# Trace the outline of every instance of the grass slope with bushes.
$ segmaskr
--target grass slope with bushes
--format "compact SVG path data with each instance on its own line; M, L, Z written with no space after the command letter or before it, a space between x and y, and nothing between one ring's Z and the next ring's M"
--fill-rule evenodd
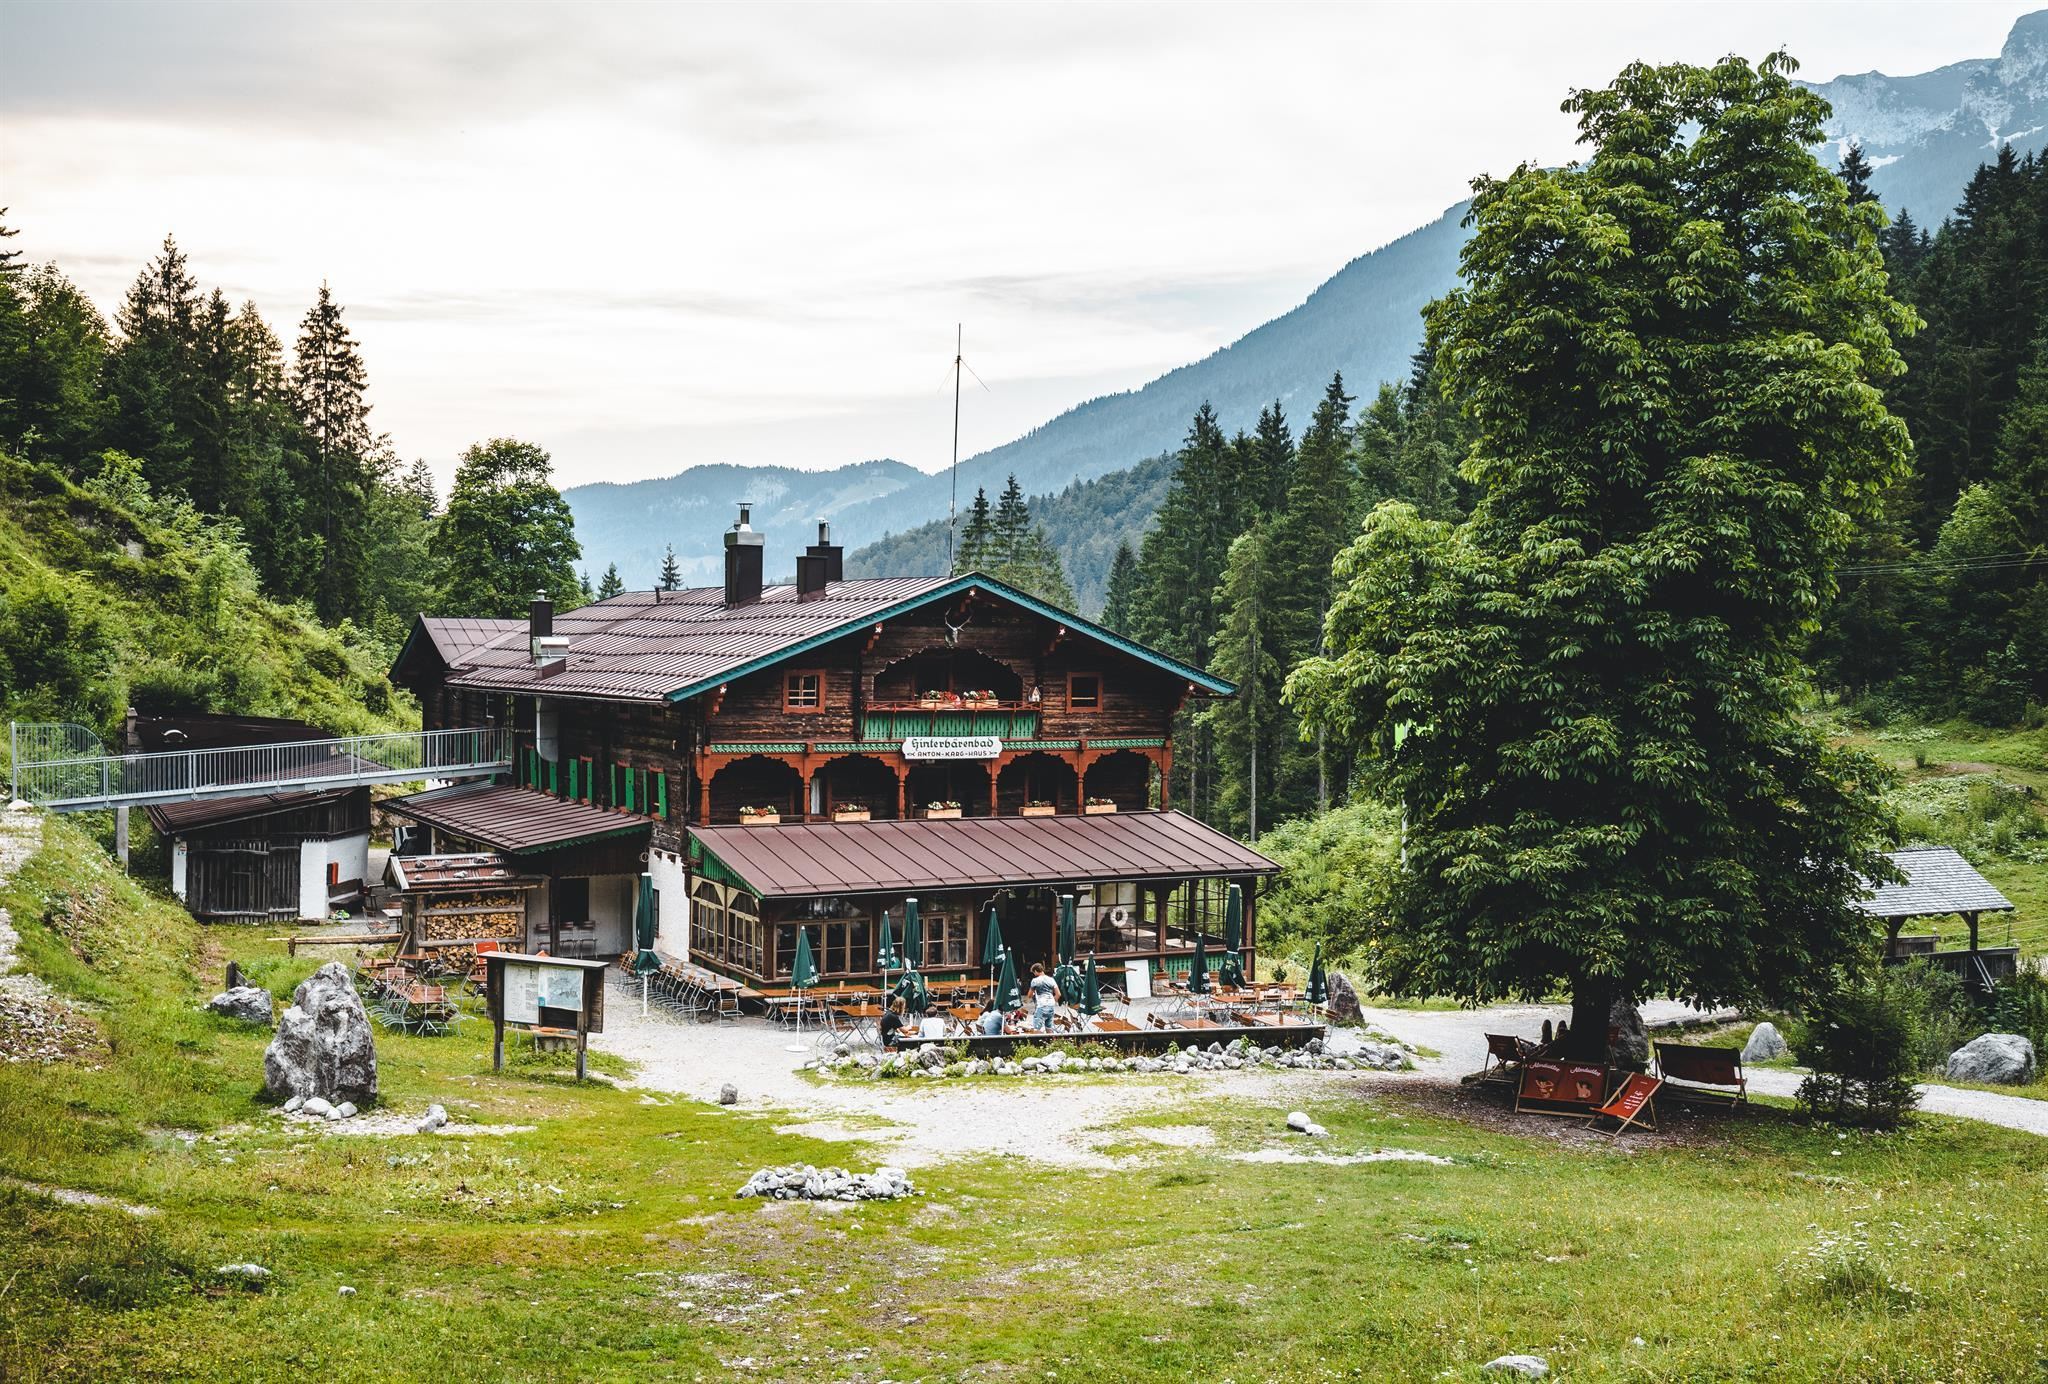
M1298 1149L1278 1127L1304 1088L1225 1098L1193 1087L1116 1135L1107 1169L975 1159L918 1171L920 1198L833 1208L737 1201L730 1195L756 1167L798 1160L870 1167L877 1154L779 1131L780 1117L563 1082L560 1071L528 1064L494 1077L481 1021L439 1040L379 1033L383 1105L403 1114L440 1100L463 1122L532 1127L506 1137L344 1136L284 1122L259 1095L263 1034L198 1010L231 957L280 994L317 964L249 931L202 928L122 875L68 820L43 822L43 847L0 892L22 934L25 964L87 1012L102 1038L90 1065L0 1063L0 1377L25 1380L334 1377L835 1380L998 1378L1477 1380L1493 1356L1531 1350L1574 1380L2031 1378L2048 1304L2048 1142L1989 1127L1930 1120L1897 1137L1836 1136L1768 1111L1707 1126L1699 1144L1581 1144L1485 1130L1345 1080L1320 1085L1306 1102L1340 1151L1397 1147L1450 1160L1338 1166L1235 1162L1227 1154ZM157 1209L152 1216L56 1200L61 1187ZM1145 1138L1148 1124L1210 1129L1211 1147ZM273 1271L257 1291L218 1270L243 1261Z
M108 736L131 703L154 713L210 711L300 718L342 734L416 727L417 708L385 680L388 653L348 626L329 630L303 609L262 597L243 536L233 524L204 517L183 502L151 496L135 464L115 453L101 474L85 486L74 485L54 468L0 452L0 711L13 720L77 720Z

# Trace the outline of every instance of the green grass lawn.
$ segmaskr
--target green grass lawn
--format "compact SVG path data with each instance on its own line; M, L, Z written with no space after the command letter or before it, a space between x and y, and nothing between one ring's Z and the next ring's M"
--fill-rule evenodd
M258 1100L263 1038L195 1010L231 955L279 990L316 965L241 931L202 930L120 877L72 827L51 823L46 848L4 893L34 969L93 1004L109 1046L97 1070L0 1065L0 1174L161 1207L152 1219L0 1190L0 1378L792 1379L1469 1380L1495 1354L1533 1350L1569 1380L2009 1380L2035 1377L2048 1311L2048 1140L1940 1120L1885 1138L1810 1131L1772 1110L1711 1124L1696 1144L1560 1146L1545 1131L1496 1133L1336 1078L1311 1109L1341 1152L1391 1146L1453 1160L1337 1167L1231 1162L1224 1154L1285 1145L1282 1104L1205 1099L1199 1085L1125 1132L1117 1170L1066 1170L1009 1159L961 1162L918 1171L921 1198L841 1209L737 1201L730 1194L756 1166L800 1160L867 1166L873 1154L774 1133L772 1118L563 1081L532 1067L493 1077L482 1024L444 1040L379 1035L385 1103L411 1110L440 1099L462 1120L537 1126L504 1138L342 1137L288 1127ZM1143 1124L1205 1124L1213 1147L1167 1148L1140 1137ZM214 1267L246 1259L276 1273L261 1293L224 1283Z

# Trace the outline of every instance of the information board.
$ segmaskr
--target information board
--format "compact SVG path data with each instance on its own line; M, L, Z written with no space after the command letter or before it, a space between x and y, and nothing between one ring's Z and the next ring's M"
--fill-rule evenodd
M502 1017L505 1022L512 1025L536 1026L539 1022L541 967L533 963L507 963L503 967Z

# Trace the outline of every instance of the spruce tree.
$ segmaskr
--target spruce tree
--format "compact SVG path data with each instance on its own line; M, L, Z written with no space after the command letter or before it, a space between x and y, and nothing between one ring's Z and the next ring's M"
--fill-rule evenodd
M1850 204L1856 205L1877 200L1877 195L1870 189L1869 178L1874 170L1865 158L1860 144L1850 142L1841 160L1837 172L1845 186Z
M977 488L954 558L953 571L955 575L976 571L987 571L995 565L992 510L984 488Z
M302 320L295 347L291 389L309 460L306 495L309 520L321 543L321 568L311 590L316 608L329 621L353 614L363 591L364 526L374 481L370 466L373 438L368 427L367 375L354 338L343 321L343 311L323 281L315 303Z
M1110 566L1101 623L1112 632L1130 635L1139 585L1138 561L1128 541L1121 541Z
M1028 507L1016 476L1011 473L995 507L989 542L989 560L998 568L1012 566L1022 558L1026 549L1031 523Z
M143 459L144 477L157 493L186 493L191 482L191 421L200 387L197 364L200 300L196 284L174 239L167 236L158 254L135 279L114 318L120 339L107 365L109 403L102 445Z
M1259 464L1257 470L1259 486L1255 499L1258 512L1263 515L1276 515L1284 505L1295 459L1295 444L1280 401L1276 399L1261 411L1254 434Z
M681 589L681 577L679 563L672 545L666 545L664 558L655 584L656 590L663 592L671 592Z
M607 600L624 593L624 583L618 571L616 562L609 563L597 589L597 600Z
M1274 523L1268 552L1260 555L1271 568L1277 597L1268 616L1268 643L1284 666L1291 667L1318 652L1333 590L1332 563L1351 535L1350 525L1355 512L1349 410L1351 402L1340 373L1332 378L1302 437L1285 503ZM1332 767L1322 744L1304 748L1298 734L1290 736L1285 765L1279 766L1282 788L1272 807L1272 819L1329 806L1333 792Z
M10 209L6 207L0 207L0 278L19 272L25 267L17 262L22 256L22 251L5 248L4 242L17 236L19 232L18 228L8 226L4 220Z
M1281 769L1277 757L1284 729L1291 729L1295 718L1280 703L1287 666L1284 653L1274 640L1274 616L1294 595L1273 563L1265 526L1257 524L1231 543L1216 601L1224 613L1209 671L1236 684L1237 693L1198 713L1201 725L1213 737L1217 768L1216 821L1227 829L1253 838L1272 824L1272 787Z

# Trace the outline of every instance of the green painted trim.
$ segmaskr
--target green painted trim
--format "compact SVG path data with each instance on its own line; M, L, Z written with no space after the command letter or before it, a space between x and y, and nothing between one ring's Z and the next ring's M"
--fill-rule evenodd
M1017 750L1079 750L1082 746L1079 740L1034 740L1007 741L1004 747L1006 751Z
M668 773L664 771L657 776L658 796L658 802L656 816L666 821L669 814Z
M1161 736L1151 738L1133 738L1091 739L1089 743L1091 749L1109 748L1116 749L1164 748L1168 742Z
M1032 597L984 574L972 573L951 580L929 591L799 641L783 649L749 661L717 677L690 684L667 694L668 702L683 701L798 656L844 637L851 628L879 623L977 588L984 588L1024 608L1095 639L1216 694L1225 696L1234 695L1236 686L1112 632L1088 620Z
M745 890L759 901L762 897L758 889L706 847L699 839L692 835L690 839L692 847L692 863L715 881Z
M711 743L707 748L707 753L742 755L770 753L782 753L801 754L805 748L802 743L765 742L760 743L744 742Z

